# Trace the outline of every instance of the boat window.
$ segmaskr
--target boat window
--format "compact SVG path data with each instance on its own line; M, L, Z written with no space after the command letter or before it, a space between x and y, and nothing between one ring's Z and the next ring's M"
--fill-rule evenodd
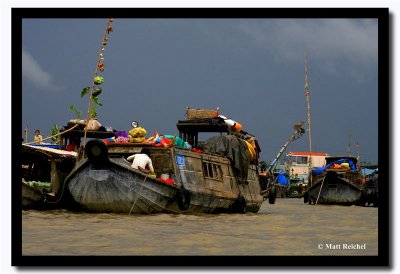
M292 162L292 164L308 164L308 157L306 156L290 156L290 162Z
M203 173L204 177L209 177L208 174L208 170L207 163L203 162Z
M208 163L208 167L209 177L214 178L213 173L213 168L211 163Z
M222 170L221 165L207 162L203 162L203 173L204 177L209 178L221 180L222 178Z
M220 165L214 164L213 165L215 177L217 179L222 179L222 169Z

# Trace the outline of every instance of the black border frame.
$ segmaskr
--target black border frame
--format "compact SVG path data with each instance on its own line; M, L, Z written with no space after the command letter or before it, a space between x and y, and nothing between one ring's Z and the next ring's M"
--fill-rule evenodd
M161 266L184 267L200 267L204 268L215 267L242 269L237 267L274 267L278 269L296 266L341 267L356 266L360 267L373 266L389 266L392 262L390 257L392 248L389 244L389 239L392 231L389 226L394 223L388 220L392 213L389 208L389 185L392 181L389 172L390 159L389 150L391 143L389 134L391 125L390 114L393 107L389 105L391 94L390 72L392 64L388 61L392 50L389 43L389 8L384 8L11 8L11 19L12 41L11 45L12 61L12 122L12 187L12 254L11 266L53 266L81 266L129 266L156 269ZM22 227L21 190L20 185L15 183L19 181L20 137L22 109L22 20L29 18L161 18L334 18L373 18L378 19L378 116L378 136L379 144L378 157L380 173L380 206L378 210L378 242L378 256L233 256L85 256L81 257L61 256L22 256Z

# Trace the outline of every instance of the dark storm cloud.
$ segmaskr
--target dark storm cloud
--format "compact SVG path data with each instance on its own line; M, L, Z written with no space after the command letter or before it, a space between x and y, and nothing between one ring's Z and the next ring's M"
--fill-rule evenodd
M358 139L362 160L377 161L377 22L373 20L343 19L294 20L272 19L116 19L104 55L105 68L103 90L101 97L104 106L98 109L100 122L106 126L111 126L119 130L128 130L131 120L139 120L151 136L155 130L161 134L178 134L174 123L185 118L185 110L187 106L195 108L220 108L221 113L243 124L244 129L256 135L261 144L262 158L270 162L292 133L292 125L307 120L306 102L304 84L304 51L308 54L313 147L313 151L322 151L334 154L347 152L350 130L352 137L352 154L356 153L354 145ZM72 103L85 114L87 106L87 98L80 98L79 94L83 87L90 85L106 20L79 19L37 19L24 21L23 34L24 59L23 98L23 127L40 128L45 136L53 124L63 125L75 116L67 109ZM289 150L308 151L307 136L290 145ZM43 91L52 88L62 92L49 92L43 100Z
M320 63L320 67L329 72L333 73L343 69L338 61L344 59L348 60L350 67L344 68L350 70L362 65L370 66L377 65L377 53L378 49L377 36L377 20L333 19L294 20L275 19L262 22L258 21L249 22L243 21L239 24L239 29L241 30L260 47L267 49L274 55L274 61L279 62L301 62L303 57L302 53L306 51L312 54L314 59Z

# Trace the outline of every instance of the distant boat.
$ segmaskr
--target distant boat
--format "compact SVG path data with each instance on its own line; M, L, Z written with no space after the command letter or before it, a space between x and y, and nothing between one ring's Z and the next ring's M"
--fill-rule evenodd
M179 135L175 140L187 142L192 148L186 148L173 142L173 145L163 146L157 146L145 143L106 143L100 140L90 140L85 147L85 156L78 161L75 167L65 180L65 186L73 209L91 212L107 212L131 214L176 213L213 213L226 212L231 213L258 212L263 202L269 194L268 189L262 189L259 181L256 162L252 160L248 145L245 140L248 133L228 125L219 117L184 120L177 123ZM145 153L151 158L156 176L149 174L146 170L132 168L131 163L127 161L127 157L139 153ZM198 140L200 132L215 132L219 134L202 142ZM163 179L169 178L169 183Z
M363 172L367 169L362 170L365 177L366 192L367 200L367 204L370 205L372 204L373 206L378 207L379 205L379 199L378 195L379 191L378 168L378 167L374 165L374 169L369 169L370 172Z
M329 204L352 205L364 205L367 200L365 182L362 178L362 175L357 164L357 158L352 156L326 156L326 166L321 168L314 169L312 172L312 179L304 195L304 202L311 204Z
M296 178L302 180L306 183L308 183L310 176L310 160L311 162L311 168L319 168L325 166L325 159L329 153L321 152L292 151L287 153L286 158L287 156L287 161L286 168L288 171L290 178Z
M274 179L276 191L276 195L277 197L286 198L289 192L290 182L290 180L288 174L284 171L276 169L274 171Z
M46 145L30 145L22 144L21 162L22 196L22 209L50 209L62 206L62 202L59 198L62 196L63 188L62 188L64 179L73 168L77 157L77 152L71 152L53 148Z

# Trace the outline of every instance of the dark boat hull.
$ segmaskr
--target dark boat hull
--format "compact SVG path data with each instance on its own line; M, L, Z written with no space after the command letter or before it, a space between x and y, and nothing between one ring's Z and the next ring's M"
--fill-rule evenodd
M83 163L67 178L67 190L74 207L91 212L104 212L142 214L151 214L165 212L177 192L176 188L151 178L147 174L134 169L127 164L123 164L115 160L111 160L107 167L100 169L94 168L89 161L83 159Z
M260 208L262 200L256 200L253 194L253 200L243 191L242 200L238 199L238 193L230 193L205 188L201 191L193 185L190 176L183 173L179 175L186 181L179 185L170 185L149 176L145 173L130 167L129 163L122 158L112 158L107 165L101 168L96 168L86 159L82 160L66 179L66 189L71 209L92 212L135 214L178 213L206 213L229 212L257 212Z
M307 191L305 195L305 202L308 198L308 203L313 204L317 203L320 204L338 204L347 205L360 204L364 196L363 191L358 185L351 181L347 179L334 175L329 175L318 179Z

